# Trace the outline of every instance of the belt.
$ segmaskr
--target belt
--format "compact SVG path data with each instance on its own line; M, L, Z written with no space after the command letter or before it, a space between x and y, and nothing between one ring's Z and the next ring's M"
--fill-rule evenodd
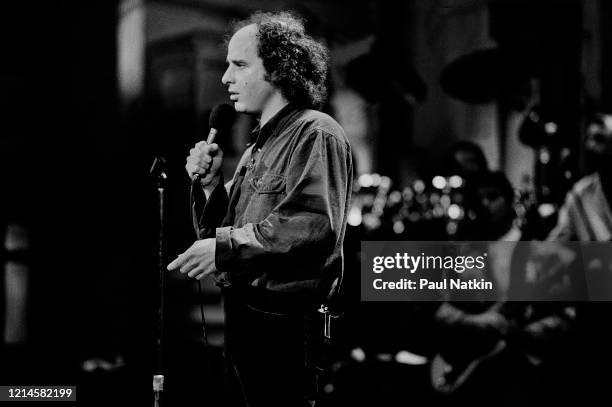
M232 284L231 286L223 287L222 292L227 301L241 302L254 309L264 312L287 315L292 314L302 314L312 312L316 312L319 304L313 297L300 293L290 293L273 291L263 288L244 285Z

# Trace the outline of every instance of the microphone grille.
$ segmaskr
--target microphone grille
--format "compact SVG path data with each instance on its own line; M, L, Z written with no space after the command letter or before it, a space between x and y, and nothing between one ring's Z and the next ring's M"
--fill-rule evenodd
M233 107L228 104L219 104L213 108L209 117L209 127L214 128L218 130L225 130L229 129L232 124L234 120L235 115L235 111Z

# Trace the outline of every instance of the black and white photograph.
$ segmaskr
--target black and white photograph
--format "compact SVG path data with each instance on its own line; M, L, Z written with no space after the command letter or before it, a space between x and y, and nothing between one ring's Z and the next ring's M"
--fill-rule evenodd
M0 403L10 405L153 406L249 407L424 406L435 407L607 405L612 347L612 52L612 2L601 0L179 0L9 1L0 10Z

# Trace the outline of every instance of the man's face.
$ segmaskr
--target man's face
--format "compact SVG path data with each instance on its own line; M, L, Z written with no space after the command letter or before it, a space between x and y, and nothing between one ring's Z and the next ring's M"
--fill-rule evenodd
M260 115L269 101L275 90L271 83L264 79L266 73L262 61L257 52L257 28L254 24L242 28L235 33L228 44L227 62L229 66L222 77L222 83L228 86L229 97L234 103L234 108L238 112Z
M486 168L480 168L480 165L476 156L474 153L468 150L460 150L455 153L455 160L457 165L463 174L474 174L486 170Z
M512 216L512 205L506 202L501 190L494 186L487 186L485 187L478 188L477 194L481 208L482 214L486 219L487 223L494 227L502 224L508 217Z
M587 127L587 135L585 143L587 150L599 156L606 157L608 160L612 155L612 115L608 114L599 114L596 120Z

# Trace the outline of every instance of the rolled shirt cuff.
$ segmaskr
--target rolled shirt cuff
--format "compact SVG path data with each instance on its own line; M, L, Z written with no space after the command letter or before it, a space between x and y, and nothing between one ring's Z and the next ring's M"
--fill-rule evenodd
M231 234L232 226L216 228L216 242L215 263L217 270L222 272L226 272L230 270L233 257L232 251L232 247Z

